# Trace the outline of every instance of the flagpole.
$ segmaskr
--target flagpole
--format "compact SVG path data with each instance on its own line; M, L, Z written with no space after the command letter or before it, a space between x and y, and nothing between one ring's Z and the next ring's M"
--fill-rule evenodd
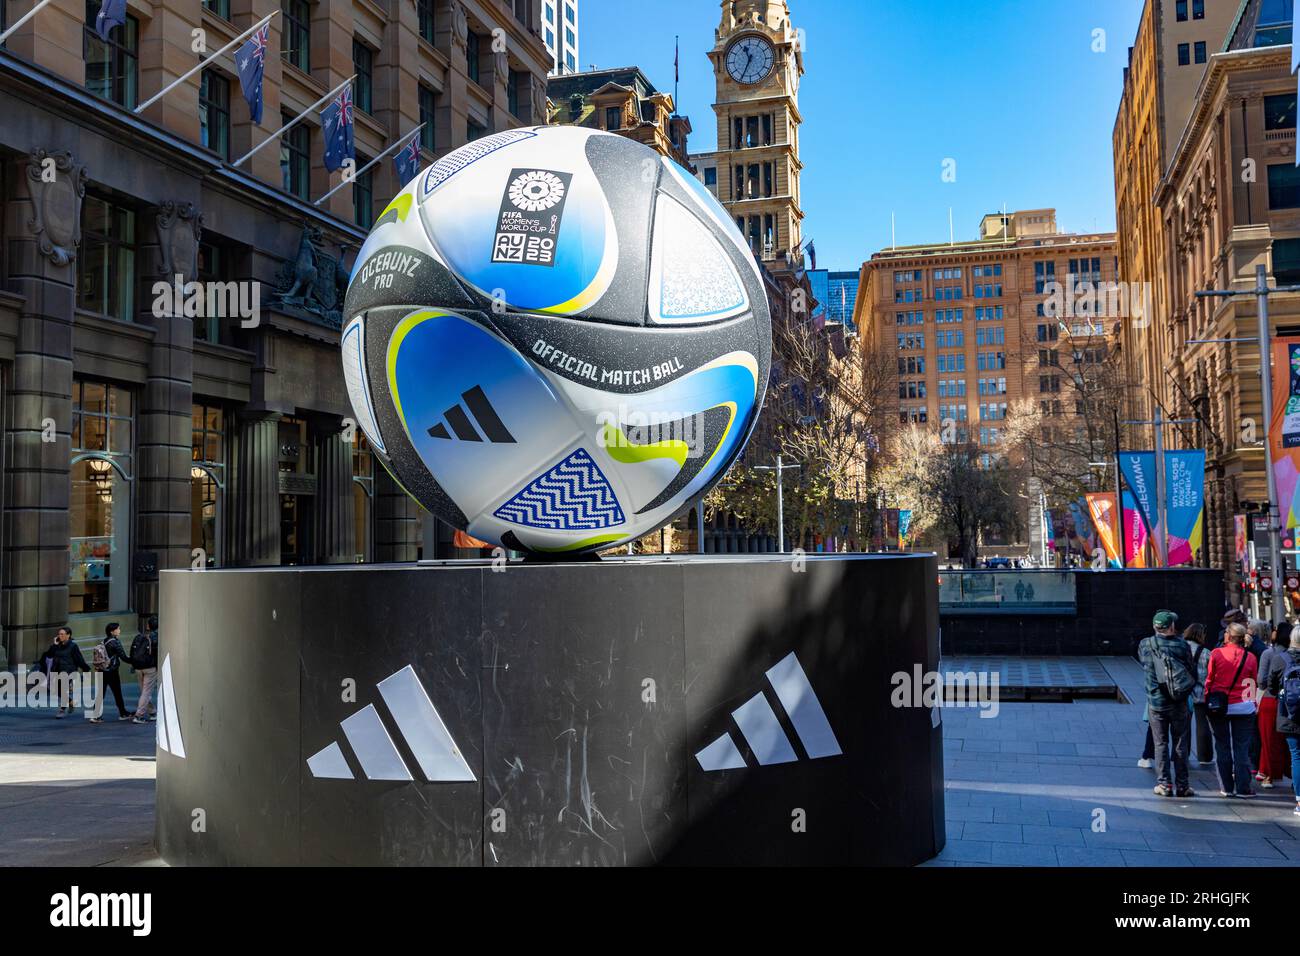
M312 203L317 206L350 182L354 183L357 178L381 160L392 153L396 147L408 144L422 130L426 123L422 123L406 136L395 140L392 144L349 177L345 177L342 181Z
M675 37L675 54L674 69L675 73L674 80L674 91L673 98L675 115L679 112L678 99L679 71L679 61L680 51L679 42L680 38L679 35Z
M34 7L0 35L0 45L20 27L53 0L39 0Z
M238 160L232 164L232 168L239 166L271 142L278 140L282 135L308 115L341 91L346 86L352 83L355 78L354 74L313 104L288 123L283 126L276 132L261 142Z
M203 60L195 66L135 109L135 113L140 113L197 72L241 42L265 25L281 11L276 10L223 47Z

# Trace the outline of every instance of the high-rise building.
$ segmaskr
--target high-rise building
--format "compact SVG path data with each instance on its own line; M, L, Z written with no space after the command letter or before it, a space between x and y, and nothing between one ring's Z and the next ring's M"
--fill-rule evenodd
M372 459L353 422L340 365L341 296L369 226L401 186L389 157L328 197L343 175L325 170L320 112L307 109L352 75L357 169L418 127L424 165L476 138L545 121L546 56L538 0L425 0L381 6L361 0L290 0L254 5L245 0L165 0L126 7L126 20L102 40L94 28L100 0L54 0L8 39L0 54L0 411L5 452L0 467L0 623L8 662L31 662L59 624L70 623L77 638L92 638L111 619L133 634L137 616L156 611L158 569L414 560L424 543L450 556L451 531L423 538L420 510ZM200 29L215 52L270 12L261 122L253 122L232 57L225 54L142 111L135 110L197 63L192 38ZM176 305L166 292L177 278L223 294ZM306 110L305 118L277 140L284 124ZM240 164L234 163L263 142L271 144Z
M1169 360L1166 331L1171 318L1168 286L1165 280L1166 238L1152 199L1188 121L1210 56L1222 50L1229 30L1243 7L1243 0L1146 0L1124 75L1123 91L1113 130L1113 147L1120 280L1141 284L1152 313L1148 321L1125 322L1120 335L1124 361L1131 379L1148 382L1154 391L1133 390L1129 417L1149 418L1153 396L1168 402L1171 390L1164 372ZM1286 19L1289 24L1291 0L1270 0L1267 6L1287 8Z
M854 330L853 316L860 281L858 272L848 271L833 271L828 273L827 282L826 316L828 321L843 324L849 332Z
M1046 300L1060 289L1115 281L1115 238L1114 233L1070 234L1058 232L1053 208L984 216L978 240L903 246L877 252L862 266L853 316L863 350L897 355L899 421L950 425L945 439L961 444L979 444L987 462L1002 455L1002 434L1010 406L1022 397L1036 402L1040 411L1045 437L1089 428L1088 409L1071 390L1072 368L1106 362L1113 337L1113 327L1083 314L1054 318Z
M579 0L542 0L542 14L541 33L550 57L550 76L579 72Z
M613 132L642 143L689 169L688 140L692 125L686 116L677 115L672 95L657 90L638 67L627 67L553 76L547 80L547 95L551 106L548 121L551 125L573 125Z
M1192 422L1166 427L1165 446L1207 449L1204 564L1229 570L1230 598L1240 599L1234 548L1234 517L1267 500L1263 441L1269 424L1262 417L1256 301L1253 296L1208 299L1194 295L1199 289L1254 289L1257 266L1264 265L1271 285L1300 284L1300 170L1296 168L1297 88L1291 69L1291 0L1246 0L1223 52L1213 54L1182 134L1170 147L1168 166L1156 188L1154 205L1170 252L1163 263L1168 296L1168 314L1157 315L1138 343L1151 343L1151 349L1139 353L1148 369L1154 352L1161 364L1146 382L1158 395L1167 417ZM1300 330L1300 294L1275 293L1268 302L1272 333L1295 334ZM1289 369L1273 367L1273 376L1288 376ZM1150 428L1139 432L1149 448Z
M786 0L722 0L721 19L709 57L715 66L717 151L692 157L706 186L713 191L733 217L756 255L773 270L802 269L800 180L799 129L802 118L798 104L799 84L804 71L801 34L792 24Z

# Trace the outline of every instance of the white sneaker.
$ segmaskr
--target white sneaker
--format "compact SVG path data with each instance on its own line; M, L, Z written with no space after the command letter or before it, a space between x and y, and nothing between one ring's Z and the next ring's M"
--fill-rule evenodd
M1137 763L1137 767L1145 769L1152 769L1154 765L1152 758L1140 758Z
M1275 785L1272 780L1265 780L1260 783L1261 789L1273 789Z
M1295 807L1293 811L1295 815L1300 816L1300 802Z

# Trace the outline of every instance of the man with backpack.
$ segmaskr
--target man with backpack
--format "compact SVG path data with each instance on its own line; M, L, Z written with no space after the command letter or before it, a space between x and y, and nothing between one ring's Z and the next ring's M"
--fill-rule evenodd
M105 640L94 647L92 654L92 668L103 675L103 685L88 719L94 723L102 723L105 697L110 690L114 697L120 721L131 719L123 700L119 668L121 663L127 656L120 640L120 626L116 621L107 625L105 629Z
M1288 649L1284 652L1270 656L1267 672L1261 678L1260 684L1272 695L1277 698L1276 730L1285 740L1290 752L1292 784L1296 800L1295 815L1300 817L1300 780L1295 779L1300 772L1300 628L1292 630Z
M138 705L133 719L134 723L141 724L151 720L152 698L157 679L158 637L157 633L158 617L154 615L148 619L146 630L135 637L131 649L131 661L140 678L140 693Z
M1189 702L1195 683L1195 667L1187 643L1177 635L1177 616L1173 611L1159 610L1153 617L1154 634L1140 642L1138 656L1144 670L1150 730L1154 741L1157 781L1153 792L1161 796L1193 797L1196 793L1189 787L1188 754L1190 737L1188 725L1190 718ZM1169 780L1170 740L1173 745L1172 759L1174 780Z

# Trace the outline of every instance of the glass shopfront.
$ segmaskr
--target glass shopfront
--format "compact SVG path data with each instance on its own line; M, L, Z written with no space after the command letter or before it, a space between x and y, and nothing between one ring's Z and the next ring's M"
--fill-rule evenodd
M78 380L74 383L73 404L70 522L69 614L86 614L125 611L131 607L130 575L131 493L133 437L133 403L130 391L102 382Z
M192 418L191 518L191 541L192 555L197 567L221 567L222 547L222 511L225 474L225 412L218 406L194 404Z

